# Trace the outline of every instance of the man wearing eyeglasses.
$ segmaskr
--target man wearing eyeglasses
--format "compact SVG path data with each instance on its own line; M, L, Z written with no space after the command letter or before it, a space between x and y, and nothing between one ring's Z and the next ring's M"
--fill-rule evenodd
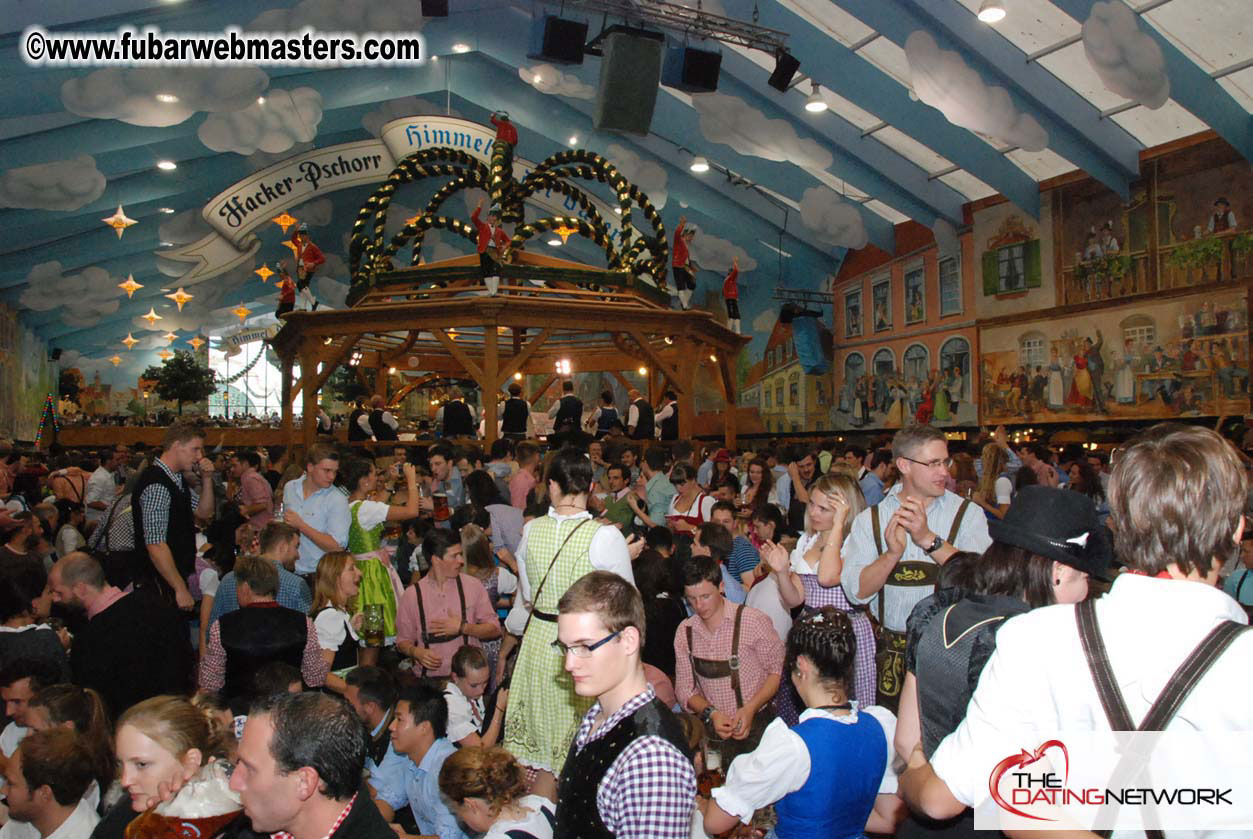
M867 508L856 517L841 552L844 563L840 582L853 604L868 604L879 625L877 703L896 711L903 682L906 622L915 604L933 593L940 566L958 551L983 552L991 542L985 516L977 509L969 511L970 502L945 489L951 460L943 433L930 425L914 425L898 431L892 442L892 458L902 478L879 503Z
M646 621L641 596L632 584L612 572L594 571L574 582L558 603L558 637L553 646L563 655L577 695L597 698L579 726L559 778L554 839L611 835L620 839L688 839L697 783L683 733L673 713L660 702L645 678L640 655Z

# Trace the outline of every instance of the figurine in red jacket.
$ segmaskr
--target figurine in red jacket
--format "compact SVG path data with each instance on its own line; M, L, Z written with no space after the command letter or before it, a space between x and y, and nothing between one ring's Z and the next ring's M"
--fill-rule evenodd
M488 211L488 222L483 222L480 218L483 203L481 199L472 214L471 219L477 230L477 250L480 261L481 274L491 296L498 293L500 279L497 258L502 258L508 248L510 240L500 225L500 211L494 207Z
M728 325L736 334L740 334L740 313L738 303L738 257L734 257L732 269L724 280L723 294L728 320Z
M296 257L296 281L302 303L310 311L316 310L318 304L312 293L310 286L315 271L326 261L322 252L310 239L307 224L301 223L292 235L293 250Z
M688 310L695 287L693 266L690 260L689 245L695 234L695 230L686 227L686 216L681 216L674 233L672 259L671 264L677 292L682 310Z

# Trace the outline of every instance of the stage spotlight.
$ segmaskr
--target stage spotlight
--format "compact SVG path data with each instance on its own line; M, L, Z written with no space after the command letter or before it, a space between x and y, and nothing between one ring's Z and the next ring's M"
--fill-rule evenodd
M820 93L818 83L811 80L811 93L808 97L805 107L807 111L814 113L819 113L827 110L828 106Z
M984 23L993 24L1005 19L1006 11L1001 0L983 0L977 15L978 19Z
M799 60L786 51L781 51L776 54L776 67L769 77L768 84L781 92L787 92L791 85L792 80L799 68L800 64Z
M707 160L704 156L695 156L690 165L690 171L697 173L709 172L710 166Z

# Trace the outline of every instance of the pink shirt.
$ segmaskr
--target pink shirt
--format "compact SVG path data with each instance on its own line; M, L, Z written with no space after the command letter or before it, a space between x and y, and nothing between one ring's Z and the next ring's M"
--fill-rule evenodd
M511 505L521 510L525 509L527 496L531 489L535 487L538 482L529 470L522 469L510 479L509 485Z
M675 694L684 707L692 694L699 693L724 714L734 714L738 707L729 677L709 679L694 676L687 641L687 627L692 626L695 655L701 658L726 661L730 658L737 605L728 601L725 605L724 618L712 634L697 615L693 615L680 624L674 639L676 671ZM739 647L741 690L742 700L747 703L770 675L781 674L785 648L768 616L755 608L744 606Z
M266 508L248 517L248 522L258 531L266 525L273 517L273 490L269 483L264 476L254 470L250 470L242 476L236 500L245 507L265 502Z
M458 636L451 641L427 645L422 638L422 628L417 600L420 592L428 626L435 620L449 617L461 618L462 614L456 581L450 579L441 586L437 584L432 573L427 573L416 586L411 584L405 591L398 605L397 620L397 641L411 643L429 648L442 658L439 668L425 671L426 676L449 676L452 656L462 645L482 646L478 639L468 636ZM465 597L465 614L462 620L467 623L484 623L498 620L486 589L478 579L463 573L459 575Z
M89 620L94 618L125 596L125 592L113 586L107 586L102 590L100 595L87 610L87 615Z

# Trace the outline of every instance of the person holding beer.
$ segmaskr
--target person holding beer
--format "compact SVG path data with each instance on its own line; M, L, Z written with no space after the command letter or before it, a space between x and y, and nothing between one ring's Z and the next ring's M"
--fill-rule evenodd
M450 530L432 528L423 539L422 550L431 568L419 582L406 588L398 607L396 650L416 662L415 673L420 677L448 678L453 655L462 645L481 646L481 641L499 638L503 631L486 589L478 579L462 572L464 561L459 536Z

